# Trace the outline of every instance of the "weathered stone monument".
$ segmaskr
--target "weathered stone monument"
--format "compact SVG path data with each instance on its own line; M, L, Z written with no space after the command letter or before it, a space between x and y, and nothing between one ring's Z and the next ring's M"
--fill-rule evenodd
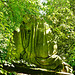
M17 55L13 56L17 59L15 60L20 60L22 59L30 63L37 65L37 67L45 69L57 71L61 71L61 70L65 69L65 71L72 72L72 67L71 69L70 65L63 63L63 61L57 54L57 41L56 41L54 36L53 35L49 26L46 22L44 23L43 19L39 20L42 22L40 23L39 21L38 23L36 19L33 19L32 21L30 27L29 24L31 23L28 23L24 21L23 22L23 23L20 27L18 32L16 31L14 31L14 35L13 36L16 48L15 54ZM36 23L33 23L34 22ZM66 66L68 67L65 67Z

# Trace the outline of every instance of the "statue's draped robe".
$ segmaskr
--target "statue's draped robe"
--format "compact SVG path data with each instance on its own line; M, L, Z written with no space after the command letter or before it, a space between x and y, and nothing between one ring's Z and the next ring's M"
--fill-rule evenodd
M54 42L48 42L51 40L49 38L51 33L50 32L46 34L46 30L47 30L44 24L40 24L36 26L34 25L32 25L31 29L28 29L24 26L26 25L21 25L20 30L20 32L16 32L15 30L14 35L14 40L16 47L16 54L15 58L19 59L23 59L27 61L35 64L39 66L40 67L50 69L57 69L58 67L62 67L62 62L61 58L57 55L53 54L53 49L54 51L53 45L54 47ZM50 55L52 56L49 56Z
M28 62L33 63L40 67L48 69L56 69L54 70L62 68L62 62L61 58L57 55L53 54L53 49L54 51L53 45L54 47L54 42L50 42L51 34L52 33L48 31L48 33L45 31L49 30L45 28L47 27L42 23L40 23L38 24L35 26L36 25L32 25L30 29L27 29L25 25L25 24L20 26L20 32L14 31L14 37L13 35L14 39L14 40L16 48L16 53L15 58L18 59L23 59L27 61Z

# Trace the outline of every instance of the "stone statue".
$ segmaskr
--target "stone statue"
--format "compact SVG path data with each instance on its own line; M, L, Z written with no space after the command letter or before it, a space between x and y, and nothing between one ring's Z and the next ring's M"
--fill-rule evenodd
M20 30L19 32L15 31L14 32L14 40L16 48L16 53L15 58L18 60L22 59L26 60L26 61L34 64L38 66L39 67L52 70L59 71L63 70L63 68L65 65L69 67L65 67L68 68L66 69L72 72L72 70L70 66L63 63L63 61L57 54L57 42L54 37L48 24L47 23L43 23L43 22L41 19L42 23L40 23L36 22L35 25L31 24L31 26L28 30L26 27L27 23L22 23L24 24L20 26ZM70 70L69 68L70 67Z

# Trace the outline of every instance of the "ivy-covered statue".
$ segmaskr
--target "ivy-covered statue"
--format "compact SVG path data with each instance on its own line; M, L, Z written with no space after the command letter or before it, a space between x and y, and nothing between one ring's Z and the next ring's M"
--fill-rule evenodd
M63 62L63 61L57 54L57 41L56 41L53 33L52 33L50 28L48 24L46 23L44 23L43 19L40 19L41 23L37 21L37 19L30 20L32 19L28 18L29 21L34 22L35 20L35 23L32 23L29 28L29 24L24 21L23 20L23 24L20 26L19 33L18 31L14 31L14 40L16 48L16 53L15 58L18 60L22 59L26 60L26 61L34 64L38 66L39 67L52 70L59 71L63 70L65 71L72 72L72 68L67 64ZM64 66L66 65L67 67ZM26 16L25 17L26 19Z

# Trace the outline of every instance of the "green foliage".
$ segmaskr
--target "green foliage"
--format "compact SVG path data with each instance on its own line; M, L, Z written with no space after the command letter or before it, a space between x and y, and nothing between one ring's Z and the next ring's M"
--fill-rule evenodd
M50 43L51 42L50 44L54 42L55 41L57 41L58 49L58 56L59 54L62 58L65 57L66 57L66 60L64 60L73 66L75 66L75 46L74 48L75 40L75 25L74 27L75 21L75 10L74 12L75 1L73 0L47 0L47 3L43 2L41 5L40 2L36 0L5 0L1 0L0 3L0 61L1 59L0 63L4 62L1 60L4 60L8 59L8 61L12 60L17 58L18 59L20 58L20 54L22 55L21 53L26 46L27 46L28 42L29 34L34 35L33 32L34 30L32 30L35 24L35 30L35 32L38 24L39 28L38 30L40 30L44 32L44 27L43 29L42 24L48 24L48 30L49 28L51 29L51 33L48 35L50 36L47 40L51 39ZM34 44L33 36L31 37L30 38L31 42L29 46L30 47L26 49L26 53L29 54L24 56L25 59L28 56L28 59L27 60L31 58L32 62L33 61L35 61L35 59L32 59L35 56L33 49L34 46L33 45L31 49L31 44ZM36 53L38 55L44 57L49 56L44 53L47 52L45 46L43 51L43 48L41 51L40 47L41 48L39 43L38 47L39 46L37 51L40 51ZM39 37L37 38L41 41L39 42L44 41L41 38L41 37L45 39L45 36L43 36L42 32L41 32ZM41 14L40 14L39 12L41 11L46 12ZM52 46L50 45L52 47L48 47L53 49L53 44ZM14 30L17 34L17 36L15 33L14 35ZM23 27L20 30L20 28L22 25ZM14 43L15 39L17 41L17 42ZM39 53L41 53L42 51L43 55ZM32 32L28 32L28 30L30 31ZM18 41L16 39L20 39ZM16 58L13 56L17 56ZM25 41L26 39L26 42L22 42ZM27 35L27 37L24 36ZM25 32L26 29L26 34ZM36 34L38 34L37 32ZM37 37L36 35L35 37ZM22 45L20 45L21 43ZM32 54L30 53L34 53ZM29 56L31 55L31 57ZM14 39L13 37L14 36ZM23 49L22 47L23 46ZM3 74L3 71L2 72Z
M68 0L70 1L67 0L63 1L65 0L60 1L62 0L47 0L48 2L47 3L43 3L45 7L44 8L45 11L46 9L45 13L46 11L46 16L44 16L45 21L49 24L53 34L54 38L54 40L58 41L57 42L58 48L58 56L59 54L62 58L66 57L66 60L64 60L70 64L70 65L74 65L75 61L75 60L72 59L75 59L74 55L75 57L74 43L75 45L75 25L74 27L75 21L75 17L73 11L74 13L74 3L75 5L74 0Z
M70 1L71 9L74 13L75 16L75 0L68 0Z
M13 31L15 31L19 32L19 29L23 22L23 20L26 24L27 22L27 28L30 29L30 26L34 23L33 20L34 21L33 17L36 17L36 15L38 19L39 17L39 10L38 10L40 7L38 1L34 1L22 0L19 1L15 0L11 0L7 1L1 0L0 3L0 63L3 63L3 60L7 60L10 61L17 58L13 57L16 55L18 56L19 55L14 53L17 52L15 46L13 39ZM24 18L25 15L25 20ZM31 23L32 24L30 25L30 23ZM20 55L19 51L18 52ZM33 22L32 23L30 22Z
M13 32L14 30L18 31L19 28L22 23L24 15L26 16L26 14L30 14L34 16L36 15L37 17L39 13L37 12L39 7L40 6L37 7L36 1L35 3L32 1L26 1L28 0L24 1L26 0L19 1L15 0L3 1L4 0L0 1L0 63L3 63L3 60L7 60L10 61L16 58L13 56L17 55L15 53L16 51L13 39ZM3 73L4 73L2 69L1 71ZM32 19L28 19L26 20L30 20Z

